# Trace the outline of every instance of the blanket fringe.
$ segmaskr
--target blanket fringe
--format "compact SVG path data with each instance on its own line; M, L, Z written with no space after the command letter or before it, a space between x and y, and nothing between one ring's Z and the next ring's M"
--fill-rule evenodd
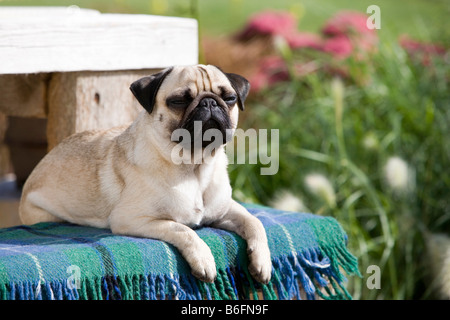
M0 286L0 298L5 299L32 300L90 300L143 300L170 299L191 300L206 299L210 300L263 299L269 300L278 299L352 299L344 285L346 280L340 271L344 270L347 274L359 274L356 259L349 253L345 247L332 247L323 252L323 248L310 249L278 257L273 259L272 281L266 285L258 283L250 276L246 265L220 270L214 283L205 283L198 280L189 274L175 275L150 274L146 276L142 275L123 275L109 276L98 279L80 279L79 288L72 288L66 279L60 281L46 282L17 282Z

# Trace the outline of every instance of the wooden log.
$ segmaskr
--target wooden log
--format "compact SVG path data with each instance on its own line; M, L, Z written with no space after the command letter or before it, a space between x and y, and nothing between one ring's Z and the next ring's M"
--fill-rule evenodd
M53 74L49 84L47 137L50 150L65 138L71 134L87 130L98 129L106 129L133 121L142 108L136 100L129 89L131 83L141 77L157 72L159 70L132 70L134 71L98 72L85 71L81 72L57 73Z
M47 85L50 75L45 73L41 74L20 74L14 75L10 74L4 75L0 75L0 112L8 116L35 117L42 118L46 117L46 105Z
M6 135L6 130L8 126L8 120L7 116L0 112L0 182L4 176L9 173L13 171L12 170L10 159L10 155L8 146L4 143L5 133Z
M9 149L10 157L16 178L17 185L21 187L33 169L45 155L47 151L47 146L46 127L47 119L43 118L21 117L9 117L8 120L8 131L7 129L5 140Z

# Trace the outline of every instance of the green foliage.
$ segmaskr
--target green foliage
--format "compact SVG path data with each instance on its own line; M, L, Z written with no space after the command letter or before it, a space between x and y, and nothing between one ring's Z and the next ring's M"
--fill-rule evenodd
M366 278L351 280L350 291L355 298L368 299L382 298L391 299L426 298L423 293L425 284L424 269L423 234L427 231L450 232L450 172L448 168L450 156L450 132L449 65L441 57L427 67L412 59L395 41L385 41L380 44L377 52L364 60L350 59L337 63L348 74L343 81L337 80L324 69L271 87L247 104L252 117L246 117L241 128L279 128L279 172L272 176L261 176L259 169L262 165L230 165L230 175L237 199L267 204L281 189L288 189L298 196L313 213L335 216L349 234L349 246L360 260L360 270L364 277L368 265L378 265L381 270L381 290L369 290L365 282ZM323 199L310 192L305 184L305 176L311 173L322 173L332 184L336 193L336 205L332 206ZM408 186L400 191L390 185L384 168L388 159L395 156L404 159L408 168ZM287 63L291 65L301 60L304 54L298 56L294 53ZM316 56L314 61L322 66L324 57Z

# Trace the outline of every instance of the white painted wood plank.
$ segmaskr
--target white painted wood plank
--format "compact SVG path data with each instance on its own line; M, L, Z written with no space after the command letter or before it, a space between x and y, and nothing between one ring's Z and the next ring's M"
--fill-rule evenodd
M80 7L73 5L66 7L59 7L49 6L45 7L29 6L22 6L18 7L14 6L10 6L0 7L0 19L12 19L37 18L44 19L47 17L54 17L65 18L76 15L85 15L83 16L92 15L90 16L102 14L98 11L93 9L78 8Z
M193 19L143 15L115 14L100 14L92 10L70 14L66 11L50 10L44 13L41 8L34 10L30 9L22 15L17 13L9 14L0 7L0 74L81 71L85 70L100 71L161 68L172 65L183 65L196 64L198 60L198 40L197 21Z

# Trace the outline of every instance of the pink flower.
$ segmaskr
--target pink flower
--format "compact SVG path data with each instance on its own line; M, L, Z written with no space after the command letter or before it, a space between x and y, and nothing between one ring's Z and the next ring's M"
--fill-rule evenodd
M252 16L243 31L240 32L237 36L237 40L247 40L255 36L280 36L284 38L292 49L295 49L308 47L318 49L321 45L321 40L320 36L312 33L302 32L297 32L297 21L294 15L288 12L276 11L265 11Z
M271 56L267 57L260 61L258 69L254 75L250 78L251 88L252 91L257 92L278 82L285 81L289 79L289 73L286 65L283 59L277 56Z
M297 21L293 14L286 12L269 11L266 11L256 14L251 17L243 31L242 31L236 36L240 40L247 40L255 36L260 35L283 35L288 34L296 30L297 25Z
M440 45L431 43L417 41L410 38L406 35L402 35L399 39L400 44L407 52L410 56L417 59L421 59L421 63L425 66L429 66L431 64L432 58L441 56L445 55L447 51L446 48Z
M373 51L378 40L375 30L367 28L367 16L359 12L347 11L343 11L338 13L326 22L325 26L322 29L322 33L329 38L327 38L322 49L324 51L332 54L339 59L345 58L351 55L361 59L365 53Z
M329 53L339 59L343 59L348 57L352 54L353 50L353 46L351 41L348 36L344 35L339 35L325 40L321 50L325 52Z
M420 42L412 39L410 38L406 35L402 35L399 40L400 45L407 51L410 53L420 52L439 55L442 55L446 53L446 49L442 46L436 44L424 42Z
M366 22L368 17L364 14L359 12L353 11L341 11L327 21L325 25L322 29L322 34L329 36L336 36L353 34L371 34L375 32L374 30L367 28Z
M320 49L322 46L322 41L321 37L316 34L304 32L293 32L288 34L284 35L288 44L289 44L290 48L294 49L307 48Z
M250 78L251 88L252 92L257 92L273 85L277 83L287 81L291 79L291 75L288 69L286 62L281 58L277 56L269 56L260 61L256 73ZM320 67L313 61L305 63L294 63L291 70L295 75L295 77L300 77L314 72Z

